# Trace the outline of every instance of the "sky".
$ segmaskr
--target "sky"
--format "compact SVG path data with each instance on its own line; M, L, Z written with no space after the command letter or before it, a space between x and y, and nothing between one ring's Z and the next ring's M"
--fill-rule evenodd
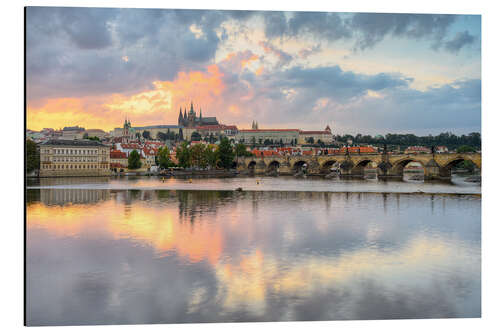
M308 130L323 130L328 124L335 134L361 134L412 133L419 135L436 134L447 131L459 134L481 131L481 17L477 15L348 13L320 12L239 11L28 7L26 14L26 68L27 128L34 130L78 125L87 128L99 128L107 131L122 126L126 117L135 126L177 124L179 109L189 108L191 102L205 117L214 116L223 124L247 128L256 120L261 128L298 128Z

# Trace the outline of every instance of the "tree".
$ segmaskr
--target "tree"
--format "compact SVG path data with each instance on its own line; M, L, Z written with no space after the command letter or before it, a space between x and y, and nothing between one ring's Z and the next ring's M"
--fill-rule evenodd
M205 158L208 164L211 168L215 168L217 164L218 160L218 151L213 149L211 146L207 145L205 149Z
M200 133L199 133L195 131L195 132L192 133L191 137L191 141L199 141L201 140L201 136Z
M39 153L37 150L37 146L35 142L27 138L26 143L26 152L25 150L26 156L26 171L29 173L40 168L40 158Z
M218 156L222 166L225 169L229 169L232 165L234 157L234 153L229 141L226 137L222 138L222 139L218 148Z
M142 135L144 139L151 139L151 136L149 131L145 130L146 131L143 131Z
M170 139L168 135L167 134L162 132L158 132L157 135L157 139L161 140L162 141L167 141L165 140Z
M86 131L83 136L83 139L87 139L88 138L88 134Z
M132 170L137 169L139 169L142 165L142 164L140 160L140 156L138 152L134 149L130 154L128 158L128 168Z
M268 139L265 139L264 141L264 145L269 146L267 145L272 145L272 141Z
M197 166L202 168L206 168L208 164L207 160L206 159L206 154L205 145L201 144L195 144L197 145L193 145L190 149L191 153L191 159L192 165Z
M462 153L475 152L475 149L472 147L467 145L463 145L457 148L457 153Z
M191 166L191 157L190 150L188 146L187 142L183 142L180 146L177 147L176 151L176 155L179 165L180 166L185 168Z
M235 152L236 156L240 156L245 157L253 156L253 154L247 150L245 145L240 143L241 144L237 144L235 148Z
M159 166L164 169L169 167L173 165L173 163L170 158L170 154L169 149L166 145L158 150L157 158Z
M310 144L314 144L314 138L312 137L307 137L305 141Z

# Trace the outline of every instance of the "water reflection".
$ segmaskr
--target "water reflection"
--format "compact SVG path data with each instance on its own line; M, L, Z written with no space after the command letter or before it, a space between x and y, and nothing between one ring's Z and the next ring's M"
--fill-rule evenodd
M104 190L89 196L85 190L29 190L27 216L27 316L29 325L51 325L302 320L467 317L480 317L480 197L448 195L362 194L310 192L146 191ZM443 211L436 214L434 206L442 201Z

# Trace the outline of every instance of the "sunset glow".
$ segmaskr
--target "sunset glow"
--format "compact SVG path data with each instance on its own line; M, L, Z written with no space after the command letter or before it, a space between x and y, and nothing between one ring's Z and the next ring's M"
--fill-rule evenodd
M399 14L390 14L385 20L377 20L377 14L316 13L272 13L284 24L280 29L270 24L270 13L254 12L239 16L235 12L158 10L158 16L141 9L85 9L30 7L27 13L27 127L32 130L78 125L87 128L99 128L108 131L121 125L126 116L134 126L176 124L179 109L188 106L191 101L207 116L214 116L223 123L243 127L255 120L265 127L289 127L316 130L330 123L333 132L360 131L377 135L386 128L423 134L434 133L447 129L467 133L480 130L481 48L480 17L472 15L416 15L392 20ZM77 27L69 34L61 19L69 15L89 24L93 27ZM48 34L39 28L42 22L47 22L54 33ZM130 24L132 10L136 19L152 25ZM456 105L456 96L463 96L464 100ZM321 112L320 117L309 110ZM406 122L409 117L419 121ZM454 119L452 129L448 119ZM400 22L397 28L391 22Z

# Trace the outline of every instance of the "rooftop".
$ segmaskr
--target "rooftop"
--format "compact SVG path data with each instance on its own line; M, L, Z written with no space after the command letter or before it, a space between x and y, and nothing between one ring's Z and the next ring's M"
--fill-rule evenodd
M69 140L55 139L51 139L44 143L41 144L43 145L58 146L68 146L87 147L106 147L105 145L97 141L91 140Z
M243 129L239 131L242 132L297 132L300 130L298 129Z

